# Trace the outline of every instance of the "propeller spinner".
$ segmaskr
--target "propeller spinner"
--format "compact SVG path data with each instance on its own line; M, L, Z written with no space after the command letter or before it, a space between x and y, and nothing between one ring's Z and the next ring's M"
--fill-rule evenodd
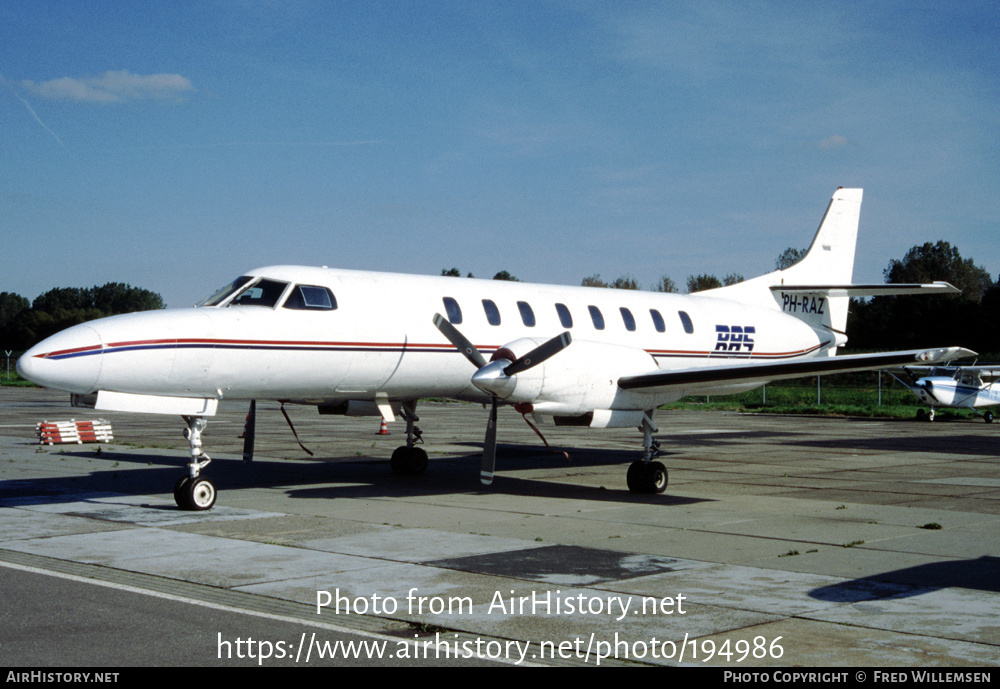
M491 410L486 432L480 478L483 485L489 485L493 479L495 465L497 412L499 399L510 397L515 387L514 376L542 363L559 352L571 343L570 332L565 332L543 343L522 356L513 360L507 359L506 355L514 356L507 350L498 350L489 363L475 346L456 329L449 321L439 314L434 314L433 323L445 337L478 369L472 377L472 383L478 388L491 396Z

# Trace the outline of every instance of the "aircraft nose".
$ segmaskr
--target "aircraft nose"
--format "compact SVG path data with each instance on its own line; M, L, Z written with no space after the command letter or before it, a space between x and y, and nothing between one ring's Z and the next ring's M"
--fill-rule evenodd
M88 325L76 325L42 341L30 349L17 361L16 369L21 377L43 387L75 393L86 394L97 390L102 362L102 341L98 332Z

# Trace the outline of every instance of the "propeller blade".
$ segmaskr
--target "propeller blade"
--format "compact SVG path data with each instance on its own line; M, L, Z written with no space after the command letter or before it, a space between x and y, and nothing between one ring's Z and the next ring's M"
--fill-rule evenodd
M244 437L243 460L247 462L251 462L253 458L255 441L255 400L251 400L244 431Z
M538 365L567 347L571 342L570 332L565 332L540 345L504 368L503 373L508 376L512 376Z
M436 313L433 318L433 323L446 338L474 365L478 368L485 366L487 361L474 345L463 336L447 319Z
M496 433L498 401L496 395L492 399L491 410L484 443L484 448L481 466L480 480L483 485L489 485L493 482L496 453L497 431Z

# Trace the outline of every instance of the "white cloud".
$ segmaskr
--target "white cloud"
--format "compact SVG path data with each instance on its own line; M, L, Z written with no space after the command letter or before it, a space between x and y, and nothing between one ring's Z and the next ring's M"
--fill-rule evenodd
M849 141L844 136L838 135L834 135L824 139L819 142L819 148L825 150L843 147L849 145Z
M65 77L38 83L26 80L20 83L23 87L37 96L57 100L109 103L133 100L155 99L162 100L180 98L184 93L194 91L194 87L188 79L176 74L162 74L142 75L132 74L126 70L105 72L101 77L85 78Z

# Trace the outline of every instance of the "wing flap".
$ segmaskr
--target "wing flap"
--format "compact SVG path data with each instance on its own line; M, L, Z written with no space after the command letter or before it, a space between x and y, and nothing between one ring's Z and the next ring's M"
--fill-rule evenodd
M689 387L705 384L746 383L759 383L831 373L842 373L889 368L909 364L928 364L960 358L976 356L975 352L958 347L924 350L910 350L881 353L819 357L782 362L750 363L656 371L650 373L619 378L618 387L626 390Z

